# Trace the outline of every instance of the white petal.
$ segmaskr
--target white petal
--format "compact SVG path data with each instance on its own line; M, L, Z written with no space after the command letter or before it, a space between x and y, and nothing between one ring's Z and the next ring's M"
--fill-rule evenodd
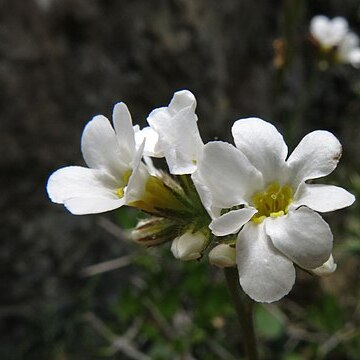
M229 234L233 234L237 233L246 222L248 222L257 211L256 209L252 208L242 208L244 209L234 210L229 212L212 221L209 227L212 231L214 235L219 236L224 236Z
M287 147L282 136L272 124L257 118L248 118L246 119L241 119L235 122L232 128L232 132L235 144L238 149L243 152L252 164L263 174L265 183L268 183L281 178L281 172L285 164L285 160L287 156Z
M76 215L80 215L93 214L105 212L113 210L122 206L125 204L124 198L118 199L112 199L100 197L99 198L95 197L89 198L72 198L65 201L64 205L72 214Z
M208 255L209 261L212 265L215 265L222 268L227 267L232 267L236 265L236 251L235 247L228 244L223 243L218 245L217 245L210 251Z
M154 164L152 158L148 156L143 156L143 159L147 169L150 174L150 175L160 177L161 175L161 170L157 169Z
M51 200L56 203L64 204L73 214L83 214L98 213L111 210L119 207L124 204L124 199L119 199L116 195L116 184L113 179L101 171L75 166L70 166L58 170L50 176L47 185L47 191Z
M346 19L342 17L336 17L332 19L332 33L333 43L338 44L341 40L346 34L349 30L348 23Z
M336 17L330 20L326 17L322 15L319 15L314 17L311 21L310 27L310 31L314 38L319 41L320 44L326 48L330 48L334 46L338 45L342 38L344 37L348 30L348 24L346 20L342 17Z
M145 189L146 183L150 175L145 165L141 162L143 150L144 150L145 143L144 141L138 150L131 165L133 170L131 175L129 179L128 185L125 190L125 194L126 202L127 203L133 202L139 200L143 196Z
M116 191L114 191L116 185L111 178L106 176L102 171L87 168L78 166L69 166L57 170L48 178L47 189L48 193L51 200L56 203L62 203L67 199L80 196L85 197L94 194L97 196L106 196L112 198L116 198Z
M134 126L136 145L137 148L139 148L143 141L146 140L145 145L144 152L144 156L159 157L163 157L164 155L159 143L159 137L156 131L154 130L149 126L144 128L140 130L138 126Z
M127 170L129 166L128 164L129 158L127 154L123 158L117 137L108 119L101 115L97 115L85 126L81 140L81 148L85 161L90 168L97 169L102 169L107 171L113 175L114 177L121 178L123 173Z
M250 196L257 190L263 187L261 174L236 147L224 142L216 141L208 143L204 146L203 158L198 162L198 169L201 180L211 193L213 206L224 208L229 208L233 206L247 203L246 198Z
M350 62L350 55L354 50L358 48L359 43L359 39L357 35L352 32L348 32L341 41L339 45L337 50L340 61L345 62Z
M187 107L191 107L194 112L195 111L196 105L196 99L194 95L188 90L181 90L176 92L175 92L173 97L169 104L168 110L175 112L178 112Z
M270 240L266 235L264 229L264 223L258 225L248 222L239 234L236 246L237 260L240 282L243 289L253 300L260 302L272 302L280 299L289 293L295 281L295 270L292 262L275 249Z
M359 68L360 66L360 48L355 48L349 53L348 58L349 63L356 68Z
M204 207L207 210L211 217L213 217L212 215L212 211L213 199L212 194L209 188L206 186L205 181L201 176L199 170L196 170L191 176L191 178L196 188L197 192Z
M171 246L171 250L175 258L185 261L194 260L199 258L202 256L202 252L207 245L208 241L208 237L203 234L204 233L199 232L195 233L187 232L182 235L174 239Z
M356 34L352 32L348 32L341 41L339 45L337 50L337 54L339 61L345 63L349 63L355 67L360 67L360 57L359 38Z
M198 170L192 174L191 177L201 201L204 207L207 211L212 219L219 217L221 213L222 207L216 207L214 203L212 193L205 183L205 180L201 178L201 176Z
M312 270L312 274L313 273L318 276L327 276L336 271L337 265L334 261L334 259L332 255L330 255L330 257L324 264L319 267Z
M164 152L171 174L188 174L193 173L196 169L196 163L202 153L203 145L197 126L197 117L195 113L196 102L194 96L188 91L182 91L174 94L174 96L168 107L159 108L152 111L147 120L150 125L159 135L159 143L161 148Z
M295 190L302 181L310 179L316 179L330 174L336 167L341 156L342 150L341 144L334 135L327 131L318 130L310 133L304 137L292 153L287 161L290 176L289 181Z
M311 184L307 184L303 183L300 186L295 196L295 200L291 207L296 208L304 205L316 211L321 212L327 212L337 210L351 205L355 201L355 197L350 193L344 189L340 187L329 185Z
M135 142L134 131L132 123L132 119L129 111L125 103L121 102L114 105L113 111L113 122L116 134L118 139L121 155L123 159L131 160L135 152Z
M287 215L274 219L270 218L266 219L266 232L271 239L275 247L285 255L301 267L305 269L313 269L323 264L329 257L331 253L333 241L333 236L327 223L321 217L321 216L312 210L305 207L301 207L295 211L291 211Z
M318 16L313 17L310 24L310 31L313 37L317 40L322 44L324 44L324 42L327 42L328 36L328 30L330 26L330 22L328 18L326 16L320 15L316 15Z

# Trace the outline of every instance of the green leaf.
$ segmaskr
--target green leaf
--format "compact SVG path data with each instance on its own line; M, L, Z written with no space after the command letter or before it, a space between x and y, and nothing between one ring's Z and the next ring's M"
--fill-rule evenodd
M259 305L255 307L255 325L260 335L268 339L273 340L278 339L282 335L284 331L284 327L281 321L267 310L266 310L264 306Z
M129 207L121 207L115 211L116 222L121 228L126 229L131 229L135 227L138 221L139 216L140 212L137 210L133 208Z

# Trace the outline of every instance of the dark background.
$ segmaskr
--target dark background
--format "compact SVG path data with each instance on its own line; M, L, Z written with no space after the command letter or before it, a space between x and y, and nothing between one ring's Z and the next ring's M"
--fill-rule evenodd
M124 101L131 111L134 122L144 125L147 114L154 108L166 105L175 91L186 88L197 96L199 125L204 142L217 138L230 141L231 124L240 117L259 116L274 123L284 132L291 149L309 131L320 128L334 132L343 144L344 152L339 175L332 180L356 192L356 176L359 168L360 114L360 72L349 65L337 65L325 71L317 70L315 49L308 40L308 28L311 17L319 13L331 16L346 16L353 30L360 34L360 6L357 0L328 1L176 0L0 0L0 204L1 208L0 245L1 282L0 287L0 359L87 359L101 357L96 349L103 343L82 322L82 316L90 311L112 318L104 309L126 285L130 273L119 270L94 278L85 278L80 275L84 267L131 253L137 247L120 241L109 230L109 221L116 221L115 215L75 217L48 201L45 189L47 177L57 168L72 164L83 164L79 142L82 130L87 121L97 114L111 115L113 103ZM357 215L353 212L351 225L347 225L350 211L344 210L340 215L329 217L340 242L349 238L357 249ZM352 301L358 297L359 261L357 250L353 250L348 271L349 261L337 271L348 281L339 288L351 289ZM285 39L285 65L279 68L274 65L275 53L273 43L275 39ZM292 300L300 306L312 296L302 293L306 287L317 288L316 280L307 279L303 288L294 291ZM341 347L329 359L354 358L349 351ZM310 359L318 353L309 351L294 359ZM213 359L210 355L197 355L194 349L192 358ZM126 355L117 353L109 358L127 359ZM354 306L352 302L346 316L350 319ZM192 359L168 355L164 359ZM140 270L131 266L131 274ZM269 348L280 348L270 342Z

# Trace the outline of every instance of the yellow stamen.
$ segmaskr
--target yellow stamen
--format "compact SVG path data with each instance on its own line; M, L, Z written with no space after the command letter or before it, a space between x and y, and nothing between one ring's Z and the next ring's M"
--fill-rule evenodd
M124 195L124 189L123 187L119 187L116 192L116 195L120 198L122 198Z
M116 195L120 198L122 198L124 195L124 190L125 188L128 184L129 179L132 173L132 171L133 170L129 169L125 171L122 177L122 184L116 191Z
M263 220L265 220L266 216L263 216L257 217L254 215L251 220L256 224L258 224L262 223Z
M282 186L278 182L274 182L269 184L265 191L255 193L252 198L253 205L258 211L251 219L255 224L259 224L267 217L277 218L284 215L288 213L288 208L292 201L293 190L290 186L286 184Z
M125 187L128 183L130 177L132 173L132 171L133 170L129 169L127 170L126 170L122 178L122 180Z

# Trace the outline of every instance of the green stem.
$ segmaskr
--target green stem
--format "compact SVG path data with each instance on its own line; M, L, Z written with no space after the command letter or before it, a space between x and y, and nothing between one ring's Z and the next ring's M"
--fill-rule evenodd
M242 332L245 351L248 360L258 360L258 355L253 320L253 302L242 290L240 286L237 269L234 267L230 267L224 269L229 292L235 307Z

